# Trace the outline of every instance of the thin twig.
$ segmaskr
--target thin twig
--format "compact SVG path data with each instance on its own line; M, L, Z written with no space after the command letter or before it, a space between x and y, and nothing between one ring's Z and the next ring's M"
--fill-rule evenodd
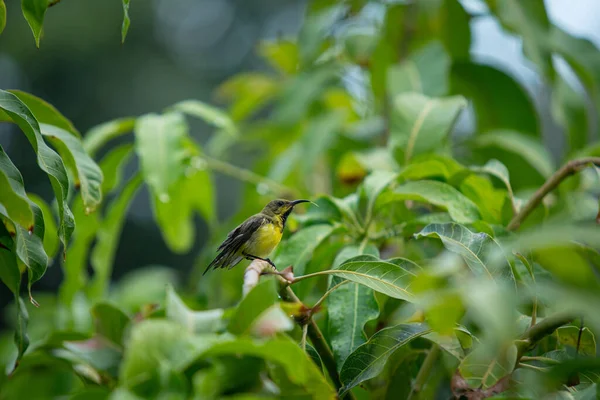
M313 310L317 309L330 294L335 290L341 286L351 281L345 280L337 284L332 287L326 292L323 295L313 306L312 308Z
M522 223L541 202L546 195L552 191L564 180L568 177L578 172L590 164L600 166L600 157L586 157L583 158L572 160L567 163L557 171L541 186L521 209L519 213L513 217L507 227L508 230L515 230L519 228Z
M437 344L433 344L429 350L427 355L420 368L410 393L408 397L408 400L412 399L414 395L418 395L425 385L429 377L429 375L440 353L440 349Z
M304 352L306 352L306 343L307 337L308 325L303 325L302 328L302 334L301 343L301 347Z
M535 361L542 362L542 363L555 365L560 363L559 361L547 357L537 356L523 356L522 358L521 356L521 361Z
M525 368L526 368L537 371L537 372L541 372L543 373L548 372L548 370L547 368L539 367L524 363L518 363L518 367Z
M59 3L60 3L61 0L52 0L48 2L48 6L47 6L48 8L54 6Z

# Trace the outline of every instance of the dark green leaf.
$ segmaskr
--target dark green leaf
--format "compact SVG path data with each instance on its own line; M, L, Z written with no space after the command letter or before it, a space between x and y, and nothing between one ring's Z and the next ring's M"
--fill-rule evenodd
M507 281L515 285L515 279L510 264L505 257L500 263L495 260L493 263L489 261L490 253L495 250L499 251L501 248L495 240L486 233L474 233L464 226L457 224L452 223L448 224L431 224L415 235L416 238L429 237L439 238L447 249L462 256L465 262L474 274L480 277L485 277L494 280L498 279Z
M53 259L59 249L59 241L57 232L58 230L51 207L40 197L32 193L28 193L28 196L31 201L37 205L42 214L44 222L44 226L43 247L49 259Z
M393 110L391 118L391 140L390 145L397 155L397 162L406 164L416 155L433 151L440 148L452 129L460 112L466 105L465 99L460 96L441 98L429 98L418 93L404 93L395 97Z
M274 279L265 279L256 286L245 296L237 307L234 314L229 322L228 329L232 334L240 335L249 333L252 326L259 316L276 303L278 298L276 287L276 283Z
M136 122L135 118L122 118L103 123L94 127L86 133L83 142L84 150L93 157L101 147L111 140L122 135L133 131Z
M19 292L21 279L21 274L17 262L14 242L9 232L0 219L0 279L16 296Z
M46 145L42 137L38 123L30 111L14 94L0 90L0 109L3 109L9 116L23 131L27 137L37 155L38 164L42 170L48 174L57 201L59 212L59 235L64 246L66 247L74 227L74 219L67 203L67 198L69 186L69 182L64 164L59 155Z
M483 133L497 129L508 129L536 136L540 136L540 127L537 113L531 100L523 88L509 75L490 66L465 62L454 62L451 69L451 92L461 94L471 100L475 109L477 128L476 132Z
M588 136L590 129L590 122L588 118L585 99L583 93L579 93L570 86L562 77L558 76L553 87L551 103L551 109L554 119L564 128L569 145L569 152L572 153L585 147L588 141Z
M29 316L24 302L21 297L15 294L15 298L17 309L17 322L16 329L14 337L14 341L17 347L18 353L17 358L17 362L22 358L25 352L29 346L29 338L27 334L27 328L29 321Z
M18 97L30 110L39 124L47 124L55 126L67 131L76 137L80 137L80 134L73 124L52 105L44 100L29 93L18 90L7 90L11 93ZM10 119L6 119L0 112L0 120L12 121Z
M64 160L66 165L71 171L75 179L75 186L80 188L80 191L87 214L95 211L96 207L101 203L102 197L101 187L103 179L103 174L99 167L89 155L85 151L80 140L66 131L60 128L51 125L41 124L41 130L43 135L52 143Z
M123 348L123 343L125 330L130 321L130 319L125 312L113 304L105 302L101 302L94 305L90 311L94 319L96 333L109 340L113 343Z
M444 0L441 10L442 25L441 28L441 39L446 50L453 60L468 60L470 56L471 34L469 23L470 21L470 16L465 10L459 0Z
M124 43L130 26L129 8L130 4L130 0L122 0L123 14L123 19L121 33L121 42Z
M430 332L430 330L425 324L401 324L393 327L382 329L370 338L367 342L356 349L345 361L341 371L340 376L343 386L341 393L342 396L354 387L365 381L378 375L383 369L389 357L397 350L408 344L413 340Z
M210 333L219 331L224 328L224 323L223 319L224 309L217 309L201 311L193 311L181 300L171 285L167 285L165 306L166 317L179 323L192 333Z
M33 33L36 42L36 46L39 48L40 39L42 31L43 23L44 18L46 10L48 6L48 0L21 0L21 5L23 14L29 25Z
M20 172L10 159L0 145L0 207L5 209L0 211L14 222L27 230L33 230L34 217L29 200L25 191L23 179Z
M350 282L342 285L329 295L327 301L328 309L328 328L329 338L336 362L339 371L349 354L366 341L364 330L365 324L379 315L379 308L372 289L354 282ZM378 256L378 250L374 245L361 247L357 246L344 247L337 255L333 265L334 270L345 261L358 255L367 254ZM334 276L330 284L330 289L344 280Z
M94 278L88 288L88 292L91 298L98 298L102 296L108 286L119 239L126 215L128 209L130 204L142 183L142 177L138 174L133 176L118 196L109 205L105 216L98 229L96 244L91 252L90 262L94 271Z
M6 25L6 7L4 1L5 0L0 0L0 34L2 33Z
M451 186L445 183L434 181L423 180L419 181L408 182L398 187L392 192L387 192L381 195L378 204L380 206L399 201L412 200L429 203L448 211L453 220L460 223L470 223L480 218L477 206L470 200Z
M202 355L204 357L212 357L224 355L247 355L261 358L281 365L284 369L288 378L295 384L301 386L315 398L324 399L336 399L336 393L311 359L304 353L300 347L289 338L284 336L264 342L259 342L244 338L239 338L235 340L216 344L206 350Z

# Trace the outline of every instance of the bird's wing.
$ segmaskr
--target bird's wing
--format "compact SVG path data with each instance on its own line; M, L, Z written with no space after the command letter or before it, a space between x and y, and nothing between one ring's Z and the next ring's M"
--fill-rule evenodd
M268 222L264 216L258 214L249 218L229 233L227 237L218 248L219 253L209 265L205 271L204 274L212 268L231 268L241 261L244 258L240 256L239 252L244 244L248 242L251 237L264 223Z

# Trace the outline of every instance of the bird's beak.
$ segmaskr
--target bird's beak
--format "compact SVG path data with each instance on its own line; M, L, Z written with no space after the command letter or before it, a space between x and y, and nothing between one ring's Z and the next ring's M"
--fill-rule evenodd
M298 204L303 203L309 203L313 204L318 207L318 205L310 200L300 199L301 200L297 200L293 201L290 203L292 207L293 207Z

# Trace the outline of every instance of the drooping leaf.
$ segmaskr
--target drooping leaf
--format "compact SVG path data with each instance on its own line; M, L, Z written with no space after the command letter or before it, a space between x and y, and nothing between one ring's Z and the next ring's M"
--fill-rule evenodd
M577 349L577 345L579 341L579 354L592 357L596 356L596 343L594 333L588 328L585 326L581 332L581 337L579 340L580 331L578 326L564 326L557 329L556 331L558 342L563 345L567 345L573 348Z
M58 229L50 205L45 202L42 198L32 193L27 194L31 202L35 203L42 213L44 224L43 247L49 259L53 259L59 249Z
M6 25L6 7L4 1L5 0L0 0L0 34L2 33Z
M138 118L135 125L136 151L140 159L141 171L145 181L149 186L152 193L161 201L165 202L169 201L170 192L174 184L180 180L185 174L185 165L186 151L184 142L188 135L188 127L182 115L178 113L168 113L163 115L149 114Z
M495 159L491 159L484 165L480 167L471 167L470 169L475 172L480 173L484 173L495 177L499 179L506 187L513 209L516 210L516 206L513 192L512 187L510 181L508 168L504 164L499 161Z
M263 342L259 342L253 341L247 338L239 338L235 340L215 344L203 353L201 357L212 357L226 355L244 355L258 357L278 364L284 369L288 378L295 384L300 386L314 398L324 399L335 399L336 395L335 391L328 383L313 361L304 353L300 347L289 338L284 336Z
M95 329L96 333L107 339L116 345L122 347L126 328L130 321L129 316L117 306L107 302L101 302L95 304L90 311L94 319Z
M475 111L476 124L478 133L484 133L492 130L501 129L514 130L526 134L540 136L540 123L533 103L523 88L510 75L490 66L466 62L454 62L451 69L451 92L462 95L471 100Z
M197 100L184 100L173 105L172 109L200 119L211 125L213 125L229 135L236 137L238 133L237 127L234 121L225 112L218 108Z
M41 134L39 125L31 112L14 94L0 90L0 109L4 110L8 115L21 129L24 132L36 153L38 164L43 171L47 173L51 183L57 201L59 213L59 235L64 246L66 247L74 227L74 221L73 216L67 204L67 199L69 183L64 164L59 155L46 145Z
M399 186L392 192L383 193L380 197L378 203L380 207L394 202L408 200L414 200L429 203L448 211L453 220L459 223L469 223L479 219L479 212L477 206L470 200L451 186L445 183L437 181L422 180L405 183Z
M60 128L51 125L41 124L41 132L53 145L62 157L66 165L71 171L75 179L75 186L80 188L80 191L83 201L87 213L93 212L100 203L102 199L101 187L103 179L102 171L92 158L86 153L79 138Z
M123 19L121 33L121 42L124 43L130 26L129 8L130 4L130 0L122 0L123 15Z
M80 134L71 122L52 105L44 100L32 94L22 91L13 89L7 91L18 97L29 109L39 124L47 124L55 126L67 131L76 137L80 137ZM0 111L0 121L11 122L9 118Z
M509 346L506 351L503 351L497 354L481 344L465 357L461 363L458 370L471 388L479 388L487 389L512 372L516 363L517 349L515 345Z
M265 279L256 286L245 296L237 307L229 323L228 330L232 333L237 335L248 334L253 324L260 315L277 302L277 293L275 280L271 279Z
M396 260L384 261L372 256L362 255L350 259L334 269L317 272L318 274L327 275L332 275L352 281L368 287L374 290L394 298L410 301L414 298L408 290L411 280L414 276L408 261Z
M201 311L193 311L181 300L171 285L167 285L166 293L165 310L167 318L177 322L186 328L189 332L196 333L210 333L219 331L224 328L224 323L223 319L224 309L217 309Z
M510 264L506 258L500 262L495 259L491 263L490 256L491 252L501 249L499 245L492 237L485 233L474 233L464 226L459 224L450 223L448 224L431 224L427 226L420 232L414 236L418 239L424 237L432 237L440 239L447 249L462 256L465 262L475 275L493 280L505 280L509 282L514 286L516 283Z
M27 230L33 229L34 219L33 211L30 206L30 202L25 191L23 179L20 172L10 159L0 145L0 207L4 207L4 212L14 223L18 224L23 228Z
M562 77L558 76L554 84L551 101L551 109L554 119L564 128L569 145L569 152L573 153L585 147L588 142L588 136L590 129L590 123L587 112L585 99L583 93L579 93L568 83Z
M48 0L21 0L21 6L23 14L29 25L33 33L35 39L36 45L39 48L40 39L42 31L43 23L46 10L48 6Z
M408 344L413 340L430 332L430 330L425 324L401 324L393 327L386 328L381 330L374 335L365 343L356 349L345 361L341 371L340 376L343 386L341 393L342 396L354 387L365 381L378 375L383 369L389 357L397 350Z
M109 121L96 126L90 129L84 136L83 143L84 148L90 156L94 156L101 147L111 140L122 135L133 131L136 120L135 118L121 118L115 120Z
M29 338L27 334L27 328L29 321L29 316L24 302L19 295L15 295L15 299L17 307L17 324L14 339L18 352L17 358L17 362L22 358L30 343Z
M88 292L91 298L98 298L105 292L110 280L114 259L123 225L125 221L126 213L134 197L142 183L142 177L137 173L127 184L122 190L120 194L109 204L107 213L98 228L96 244L91 253L90 262L94 271L94 277L88 288Z
M487 156L496 158L503 162L509 169L513 185L518 186L532 186L540 184L553 173L555 168L550 154L539 141L525 135L512 131L493 131L477 137L475 140L474 145ZM536 171L532 174L527 171Z
M538 1L496 0L486 0L490 10L498 19L501 23L503 27L513 33L520 35L523 41L523 49L524 53L538 68L543 77L551 81L554 79L555 73L552 62L552 54L547 43L548 41L551 25L547 14L545 8L544 2Z
M351 352L366 341L364 330L365 324L379 315L379 307L374 296L373 290L368 287L355 282L351 282L342 285L329 295L327 300L329 341L331 345L339 372L345 360ZM378 250L374 245L364 247L352 246L343 248L337 255L333 265L334 270L345 261L358 255L367 254L378 256ZM334 276L329 286L331 288L342 282L342 278Z
M460 96L441 98L430 98L417 93L402 93L395 97L391 120L390 146L397 154L396 158L399 163L406 164L416 155L433 151L440 148L450 132L460 112L466 105L465 99Z
M14 241L9 232L0 219L0 279L14 294L18 294L20 288L21 274L17 262L16 253L14 250Z

